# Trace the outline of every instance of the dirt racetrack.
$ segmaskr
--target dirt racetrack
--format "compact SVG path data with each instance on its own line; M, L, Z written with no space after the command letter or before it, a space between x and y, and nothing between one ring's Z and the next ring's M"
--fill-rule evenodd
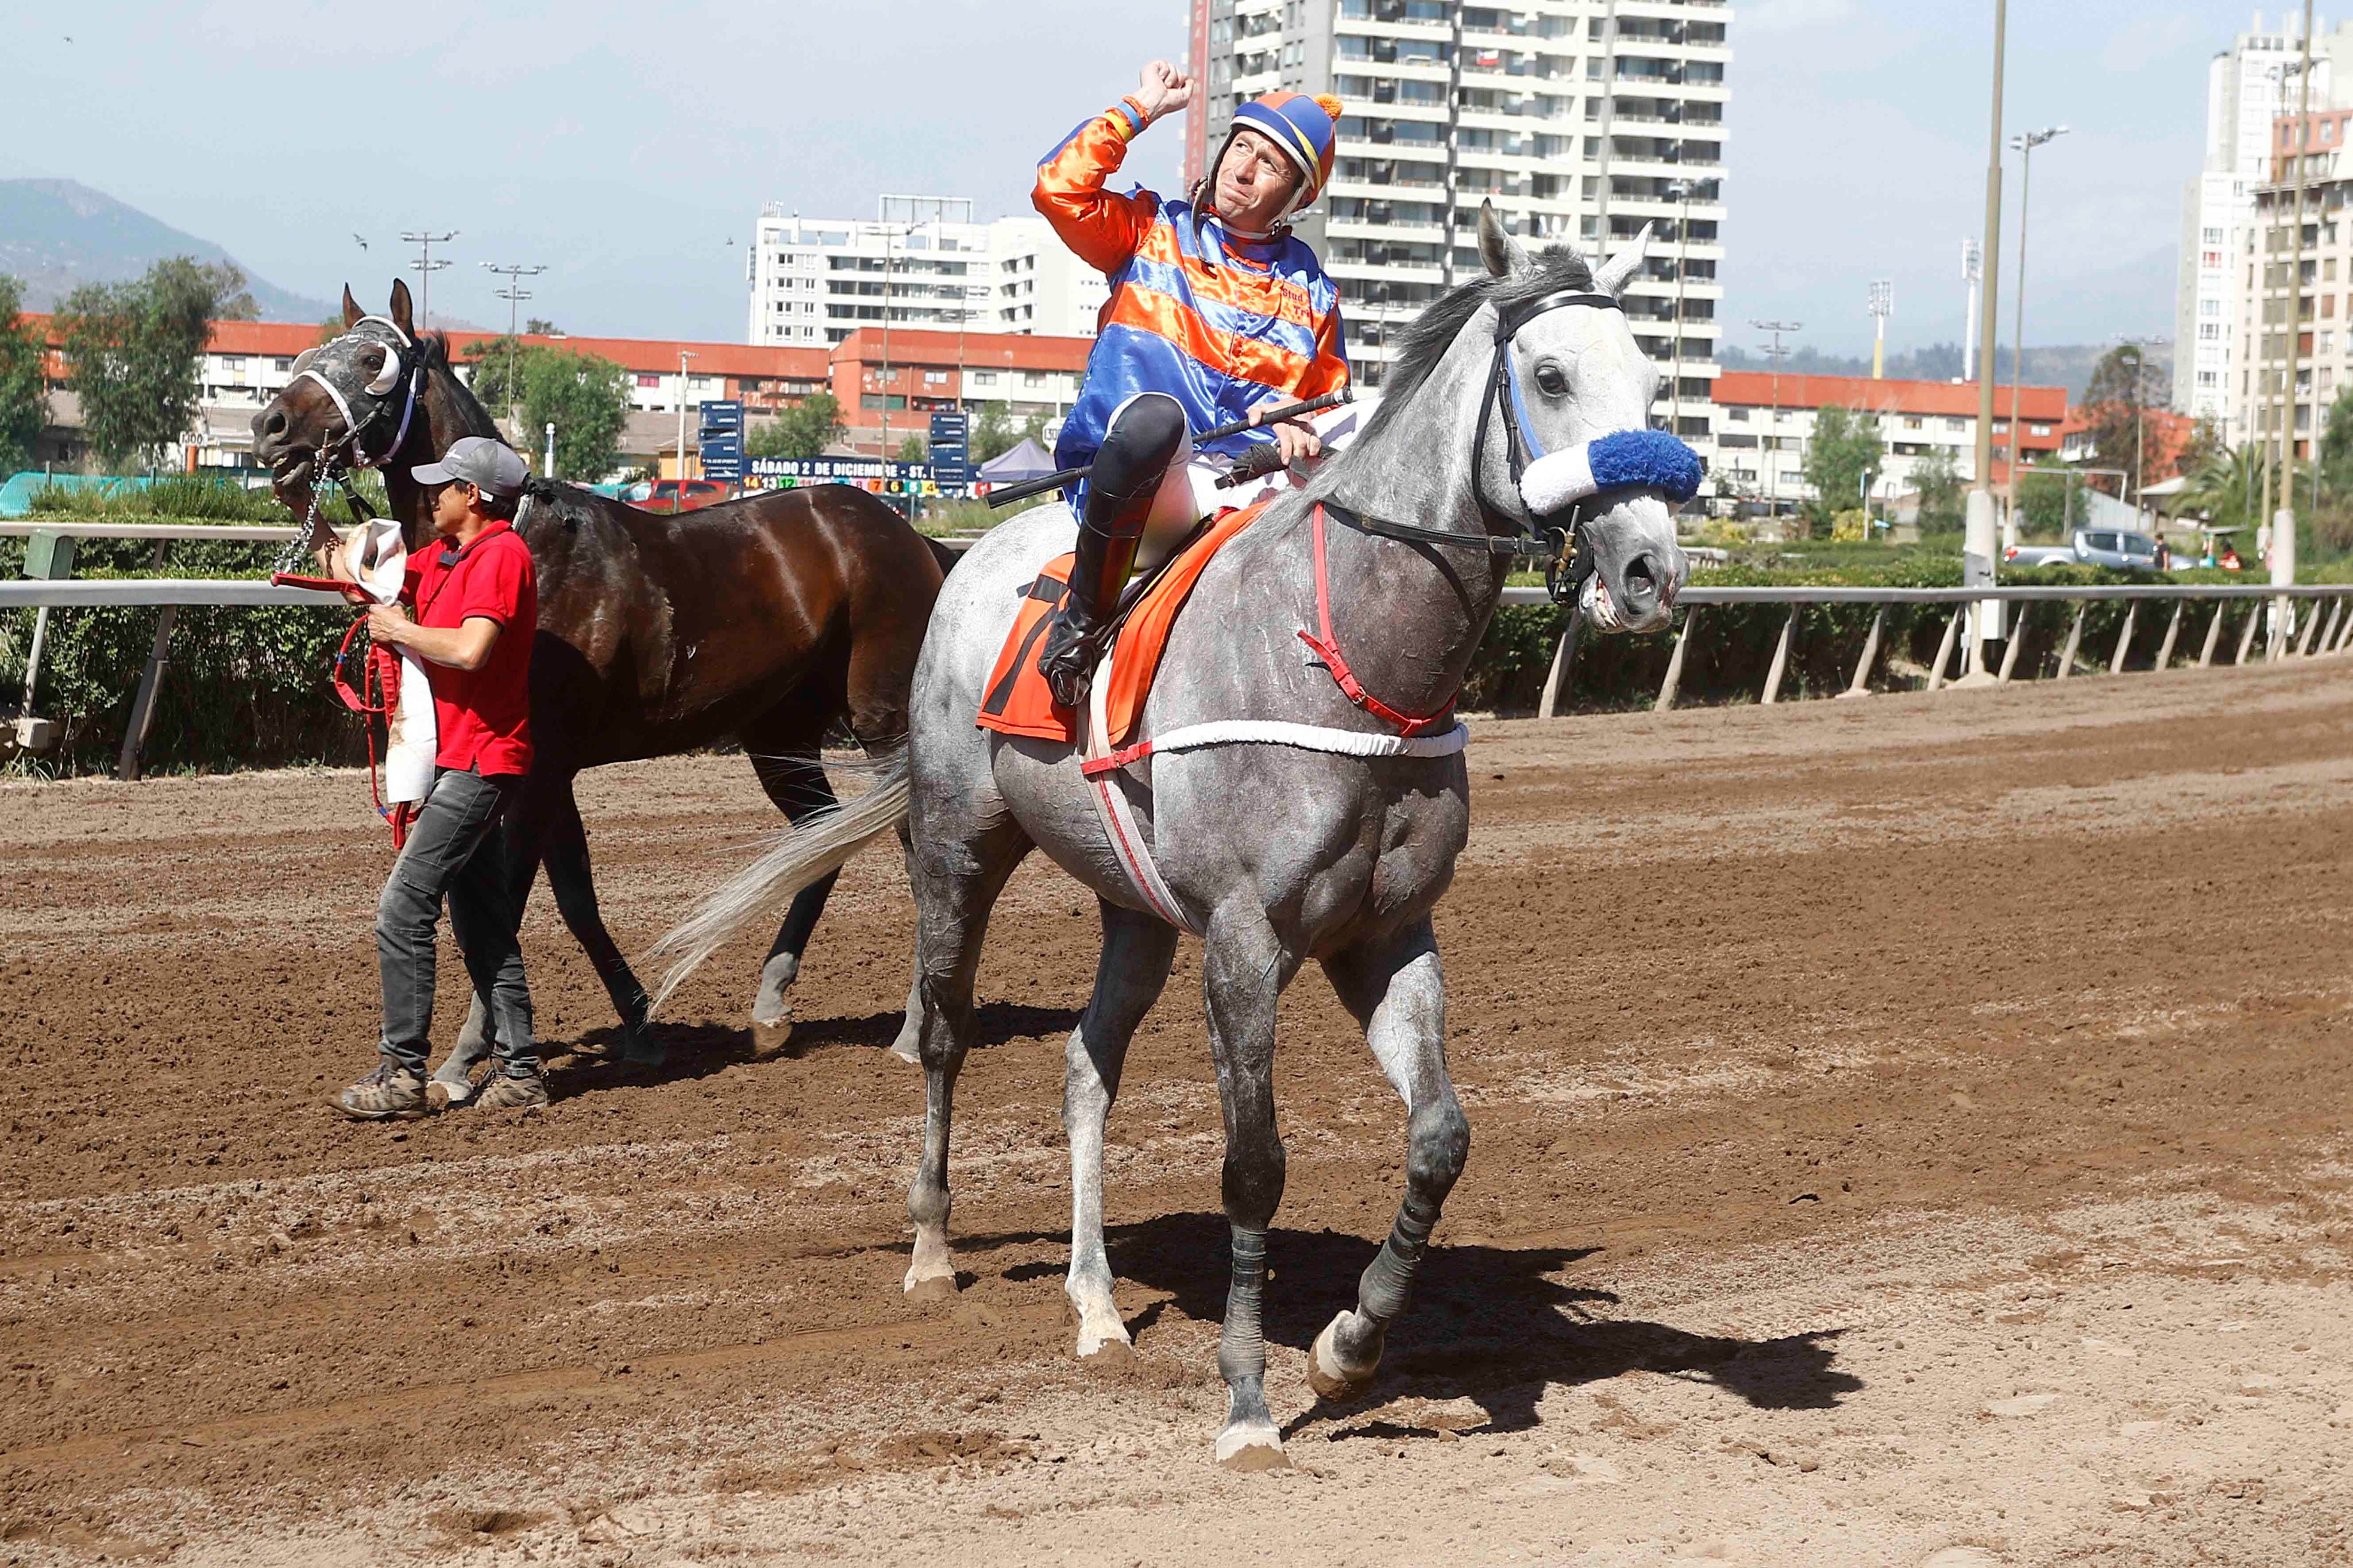
M2342 659L2277 669L2189 671L1973 693L1476 727L1473 843L1438 920L1451 983L1451 1058L1475 1129L1472 1161L1372 1398L1319 1408L1301 1371L1307 1342L1352 1290L1398 1197L1402 1114L1316 971L1286 1001L1280 1086L1291 1180L1271 1250L1270 1396L1289 1428L1290 1472L1231 1477L1208 1462L1222 1403L1212 1358L1225 1282L1218 1112L1198 1020L1197 945L1140 1037L1110 1134L1112 1254L1139 1354L1109 1370L1074 1362L1060 1295L1068 1194L1059 1122L1061 1048L1094 962L1092 906L1033 861L1001 906L982 981L987 1043L964 1077L955 1173L962 1297L930 1308L900 1300L920 1078L887 1053L905 985L911 906L893 855L854 863L812 948L789 1042L744 1030L760 944L744 942L672 1005L674 1066L647 1081L590 1059L611 1015L541 892L526 939L557 1104L522 1120L459 1113L401 1128L346 1125L323 1097L371 1064L376 988L369 920L386 855L357 774L314 773L0 789L0 1058L10 1091L0 1178L0 1563L757 1562L1935 1564L2353 1563L2353 682ZM770 816L742 760L707 757L588 774L582 789L608 918L634 951ZM444 1043L459 1015L454 962L443 970Z

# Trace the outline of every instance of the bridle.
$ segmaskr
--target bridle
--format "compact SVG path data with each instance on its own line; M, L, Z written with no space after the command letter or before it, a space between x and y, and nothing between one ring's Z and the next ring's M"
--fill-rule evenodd
M1629 495L1659 489L1656 485L1630 484L1599 490L1574 502L1564 521L1537 529L1530 523L1525 502L1516 509L1496 507L1488 498L1484 479L1489 430L1495 411L1504 409L1507 468L1515 496L1531 460L1548 455L1532 426L1509 350L1518 332L1535 319L1556 310L1581 307L1621 311L1624 306L1614 295L1567 287L1498 308L1492 354L1472 448L1472 494L1488 531L1478 533L1429 528L1362 515L1327 501L1324 508L1360 531L1407 542L1475 548L1503 559L1545 559L1547 592L1556 604L1572 601L1598 571L1598 558L1589 541L1588 524Z
M292 384L308 379L326 393L343 421L343 432L332 441L322 444L314 454L308 515L288 554L297 560L309 539L315 536L320 518L320 490L330 486L341 488L356 520L374 515L351 481L353 471L378 468L405 444L421 398L426 368L424 347L412 334L388 317L368 314L353 322L343 334L298 356ZM312 362L353 342L386 349L386 366L355 394L348 393ZM394 404L391 395L405 378L406 385L396 427L387 445L372 456L362 444L364 437L385 420ZM355 395L373 400L364 414L355 415L352 402ZM358 330L374 322L391 335L391 341Z

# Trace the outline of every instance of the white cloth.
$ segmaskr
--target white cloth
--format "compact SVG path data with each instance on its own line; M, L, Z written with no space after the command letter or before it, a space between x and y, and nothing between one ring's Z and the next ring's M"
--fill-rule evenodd
M394 710L389 715L381 796L387 805L422 803L431 789L438 752L438 729L425 663L408 647L399 647L400 677ZM380 605L396 601L406 577L406 546L398 525L388 520L374 519L354 530L346 546L347 555L363 589Z

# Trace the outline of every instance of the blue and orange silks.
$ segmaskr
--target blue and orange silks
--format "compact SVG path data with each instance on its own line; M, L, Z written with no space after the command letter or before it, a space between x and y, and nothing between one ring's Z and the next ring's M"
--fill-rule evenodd
M1251 242L1230 234L1214 215L1198 223L1191 205L1138 188L1116 195L1104 189L1146 118L1131 99L1080 125L1040 165L1032 202L1074 254L1107 276L1111 287L1080 394L1056 443L1057 466L1080 467L1092 460L1114 410L1135 392L1156 391L1176 398L1196 433L1242 418L1258 405L1320 396L1349 382L1337 290L1306 244L1293 237ZM1255 430L1211 445L1229 456L1270 435Z

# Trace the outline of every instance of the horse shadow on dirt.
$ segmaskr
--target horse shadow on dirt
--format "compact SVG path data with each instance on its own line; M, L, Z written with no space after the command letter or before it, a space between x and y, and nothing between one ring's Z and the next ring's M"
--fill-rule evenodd
M543 1044L545 1075L552 1095L559 1100L625 1089L707 1079L733 1068L805 1057L833 1048L888 1048L897 1037L904 1014L896 1010L857 1017L797 1020L784 1043L763 1048L754 1029L708 1023L656 1022L649 1031L666 1054L659 1066L635 1066L621 1062L622 1030L617 1026L589 1031L572 1040ZM1080 1010L992 1001L976 1008L976 1049L1023 1038L1055 1038L1077 1026Z
M1376 1386L1361 1405L1376 1407L1401 1398L1473 1400L1489 1417L1479 1431L1514 1432L1540 1425L1538 1405L1548 1388L1599 1383L1630 1372L1645 1371L1712 1384L1764 1409L1829 1409L1864 1386L1861 1379L1834 1366L1836 1329L1758 1340L1691 1333L1664 1324L1606 1315L1617 1296L1553 1278L1594 1248L1440 1243L1427 1254L1408 1313L1392 1328ZM1228 1286L1229 1234L1222 1215L1188 1212L1109 1229L1106 1243L1114 1277L1167 1295L1130 1321L1132 1333L1148 1329L1167 1306L1202 1321L1221 1321ZM1357 1279L1377 1245L1356 1235L1277 1228L1270 1238L1264 1330L1268 1340L1304 1352L1335 1311L1354 1306ZM1319 1401L1290 1427L1347 1419L1356 1408ZM1376 1421L1336 1436L1399 1436L1435 1434ZM1060 1266L1029 1265L1008 1271L1008 1279L1060 1275Z

